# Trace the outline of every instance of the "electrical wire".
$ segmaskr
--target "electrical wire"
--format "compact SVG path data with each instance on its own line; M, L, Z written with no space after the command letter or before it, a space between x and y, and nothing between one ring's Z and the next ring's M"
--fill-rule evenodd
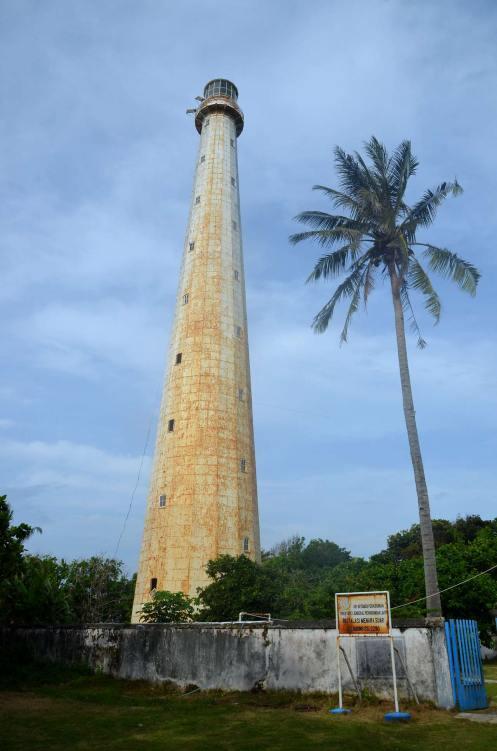
M154 420L154 412L150 419L145 442L141 458L137 476L135 485L132 492L128 508L118 540L114 551L113 558L116 558L128 521L131 511L135 495L139 484L145 457L149 442L152 427Z
M427 600L437 594L441 594L450 590L456 588L465 584L475 579L492 571L493 570L497 569L497 563L489 568L462 581L438 591L439 592L434 593L431 595L422 597L415 600L410 601L403 604L392 607L391 610L394 610L402 608L412 604Z

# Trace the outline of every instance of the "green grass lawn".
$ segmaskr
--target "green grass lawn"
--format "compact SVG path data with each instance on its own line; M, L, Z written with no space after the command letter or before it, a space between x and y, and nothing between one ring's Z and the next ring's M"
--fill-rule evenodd
M4 751L159 751L178 750L199 751L253 751L263 749L286 751L325 749L412 751L442 751L461 747L468 751L487 751L497 747L497 726L487 726L454 719L452 714L425 707L414 708L411 724L391 726L384 722L383 713L392 707L370 702L346 717L332 717L327 711L334 701L322 695L301 696L289 693L245 693L197 692L186 695L171 687L155 688L145 684L114 680L104 676L47 666L29 670L8 681L4 674L0 694L0 748Z
M489 679L497 681L497 662L493 661L495 662L485 664L484 669L485 679L488 680ZM486 689L489 700L493 700L493 704L497 704L497 683L486 683Z

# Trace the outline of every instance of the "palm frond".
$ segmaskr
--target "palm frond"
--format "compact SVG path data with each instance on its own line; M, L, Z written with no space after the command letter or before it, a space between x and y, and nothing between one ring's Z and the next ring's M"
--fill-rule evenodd
M356 199L360 199L362 192L370 190L372 183L371 176L367 174L368 170L364 173L356 159L339 147L336 147L334 152L335 156L335 164L339 177L340 185L345 193Z
M361 292L364 286L365 279L370 264L368 264L359 277L354 283L355 288L351 300L340 337L340 345L347 342L348 331L353 315L357 312L359 305L361 296Z
M407 216L402 225L407 231L412 232L419 226L427 227L433 223L438 208L450 194L456 196L462 193L462 188L456 180L453 182L444 182L433 191L427 190L420 201L416 203Z
M386 179L389 170L390 162L386 147L373 135L368 143L367 141L364 146L366 152L370 158L378 173L382 178Z
M332 318L336 306L338 302L347 297L353 297L358 283L363 273L363 267L359 266L342 282L338 286L330 299L326 304L318 313L313 320L312 327L316 333L322 333L327 329L328 325Z
M411 151L411 144L409 140L404 140L396 149L390 161L389 178L395 203L396 213L401 208L405 192L409 178L415 174L418 162Z
M429 266L432 270L453 281L463 290L474 296L476 293L477 286L481 275L477 268L472 264L459 257L457 254L446 249L426 244L426 249L423 254L429 259Z
M364 281L363 291L363 295L364 307L367 308L368 299L370 294L374 288L374 273L375 267L371 259L368 264Z
M373 173L377 187L377 191L381 199L383 210L388 209L387 213L391 216L392 201L393 193L389 178L391 160L385 147L375 136L372 136L369 142L366 142L364 146L366 152L370 158L375 169Z
M441 303L437 293L434 289L428 276L418 260L412 254L409 261L408 279L409 287L421 292L425 298L425 308L435 319L436 324L439 321L441 312Z
M359 248L362 241L367 241L371 242L371 240L365 239L362 232L343 228L338 228L333 230L318 229L294 234L289 237L290 242L294 245L305 240L310 239L316 240L321 247L330 247L338 242L346 242Z
M337 208L346 208L350 210L354 218L357 219L361 216L361 207L359 203L350 196L340 191L335 190L326 186L320 185L314 185L312 189L318 191L325 193L332 201Z
M293 218L302 224L314 226L314 228L331 230L337 228L342 228L360 231L363 233L368 232L369 228L368 225L346 216L329 214L321 211L304 211Z
M331 253L321 257L316 264L313 270L305 282L317 281L321 278L336 277L342 273L351 261L355 261L357 254L357 250L354 245L347 244Z
M427 346L427 342L423 337L414 312L408 292L408 287L405 281L401 288L401 301L403 308L408 314L408 320L410 328L417 337L417 345L419 349L423 349Z

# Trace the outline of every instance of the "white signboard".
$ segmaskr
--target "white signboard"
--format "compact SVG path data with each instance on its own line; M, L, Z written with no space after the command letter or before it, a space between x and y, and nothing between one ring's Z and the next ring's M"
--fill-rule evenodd
M391 620L389 594L386 590L378 592L336 593L335 598L337 630L340 636L391 636Z

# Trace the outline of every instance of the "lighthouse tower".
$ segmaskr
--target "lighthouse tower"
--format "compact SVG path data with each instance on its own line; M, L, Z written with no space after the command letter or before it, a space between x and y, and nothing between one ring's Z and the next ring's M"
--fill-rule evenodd
M206 562L222 554L245 555L255 560L260 559L260 549L247 323L240 215L237 138L243 130L244 116L237 103L238 92L233 83L217 78L206 85L201 103L195 111L195 125L200 138L188 224L185 241L162 401L133 609L133 622L138 622L140 609L156 590L182 591L190 596L209 582L205 572Z

